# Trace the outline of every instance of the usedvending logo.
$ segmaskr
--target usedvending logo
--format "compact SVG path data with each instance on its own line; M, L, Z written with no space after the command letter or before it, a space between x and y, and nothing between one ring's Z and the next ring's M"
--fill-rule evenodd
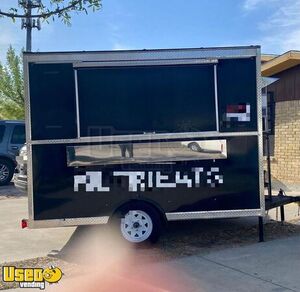
M192 168L192 172L189 176L186 172L177 171L171 175L169 174L164 174L160 171L115 171L111 174L115 177L128 177L128 191L132 192L145 191L145 188L175 188L179 185L185 185L189 188L201 186L201 182L207 185L212 188L216 187L218 185L223 184L223 175L220 175L218 167L212 167L206 170L202 167L198 167L196 168ZM81 185L85 186L85 192L109 192L111 187L103 185L102 172L100 171L87 171L85 175L74 175L74 191L79 192L79 186ZM205 177L203 181L203 176Z
M61 279L63 274L60 268L52 266L48 268L42 269L44 268L17 268L14 266L2 266L2 278L3 282L10 283L15 282L19 283L19 288L38 288L44 291L45 287L45 283L48 282L49 284L58 283Z

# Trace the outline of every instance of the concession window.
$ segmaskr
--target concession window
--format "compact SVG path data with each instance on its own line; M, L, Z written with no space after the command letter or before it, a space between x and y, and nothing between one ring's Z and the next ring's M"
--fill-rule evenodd
M78 104L80 131L80 137L99 136L128 135L150 133L173 133L211 131L217 131L216 112L216 106L214 64L190 64L188 65L124 66L110 67L77 68Z

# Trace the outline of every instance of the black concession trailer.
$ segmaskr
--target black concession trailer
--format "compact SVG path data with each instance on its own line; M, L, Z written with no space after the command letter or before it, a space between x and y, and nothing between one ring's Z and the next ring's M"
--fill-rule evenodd
M26 91L26 138L28 153L28 183L29 213L28 226L33 228L99 224L105 224L115 219L124 238L131 242L142 242L146 240L154 240L158 237L160 228L166 221L209 218L222 218L248 216L265 216L264 199L262 145L262 120L260 58L260 48L256 46L243 47L122 51L24 53L24 67Z

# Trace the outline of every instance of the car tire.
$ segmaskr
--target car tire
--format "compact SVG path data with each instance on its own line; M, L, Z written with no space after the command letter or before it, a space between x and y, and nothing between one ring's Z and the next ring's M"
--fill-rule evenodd
M158 211L153 207L149 204L142 202L134 202L125 205L118 210L113 216L111 222L118 233L122 239L129 243L137 245L141 245L144 243L154 243L158 240L161 233L162 228L162 224L161 217Z
M199 144L195 142L192 142L188 144L188 148L193 151L196 152L201 152L202 150L202 149L199 145Z
M9 184L13 176L14 172L14 166L12 162L6 159L0 159L0 186Z

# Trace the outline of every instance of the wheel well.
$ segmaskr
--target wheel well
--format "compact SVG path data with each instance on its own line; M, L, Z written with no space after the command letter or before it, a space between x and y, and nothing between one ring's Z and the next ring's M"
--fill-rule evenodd
M199 145L200 144L194 141L193 141L189 143L188 146L190 149L194 144L200 152L201 149L202 150L201 146Z
M188 146L195 145L199 146L199 144L197 142L193 141L189 143Z
M14 167L16 167L16 165L17 165L15 161L8 157L4 156L0 156L0 159L8 161L10 163L12 163L10 164Z
M133 199L122 203L115 209L111 216L111 219L116 214L122 209L134 203L144 203L142 204L148 205L155 209L158 213L161 219L162 224L163 224L165 227L167 223L167 219L164 211L163 210L157 203L143 199Z

